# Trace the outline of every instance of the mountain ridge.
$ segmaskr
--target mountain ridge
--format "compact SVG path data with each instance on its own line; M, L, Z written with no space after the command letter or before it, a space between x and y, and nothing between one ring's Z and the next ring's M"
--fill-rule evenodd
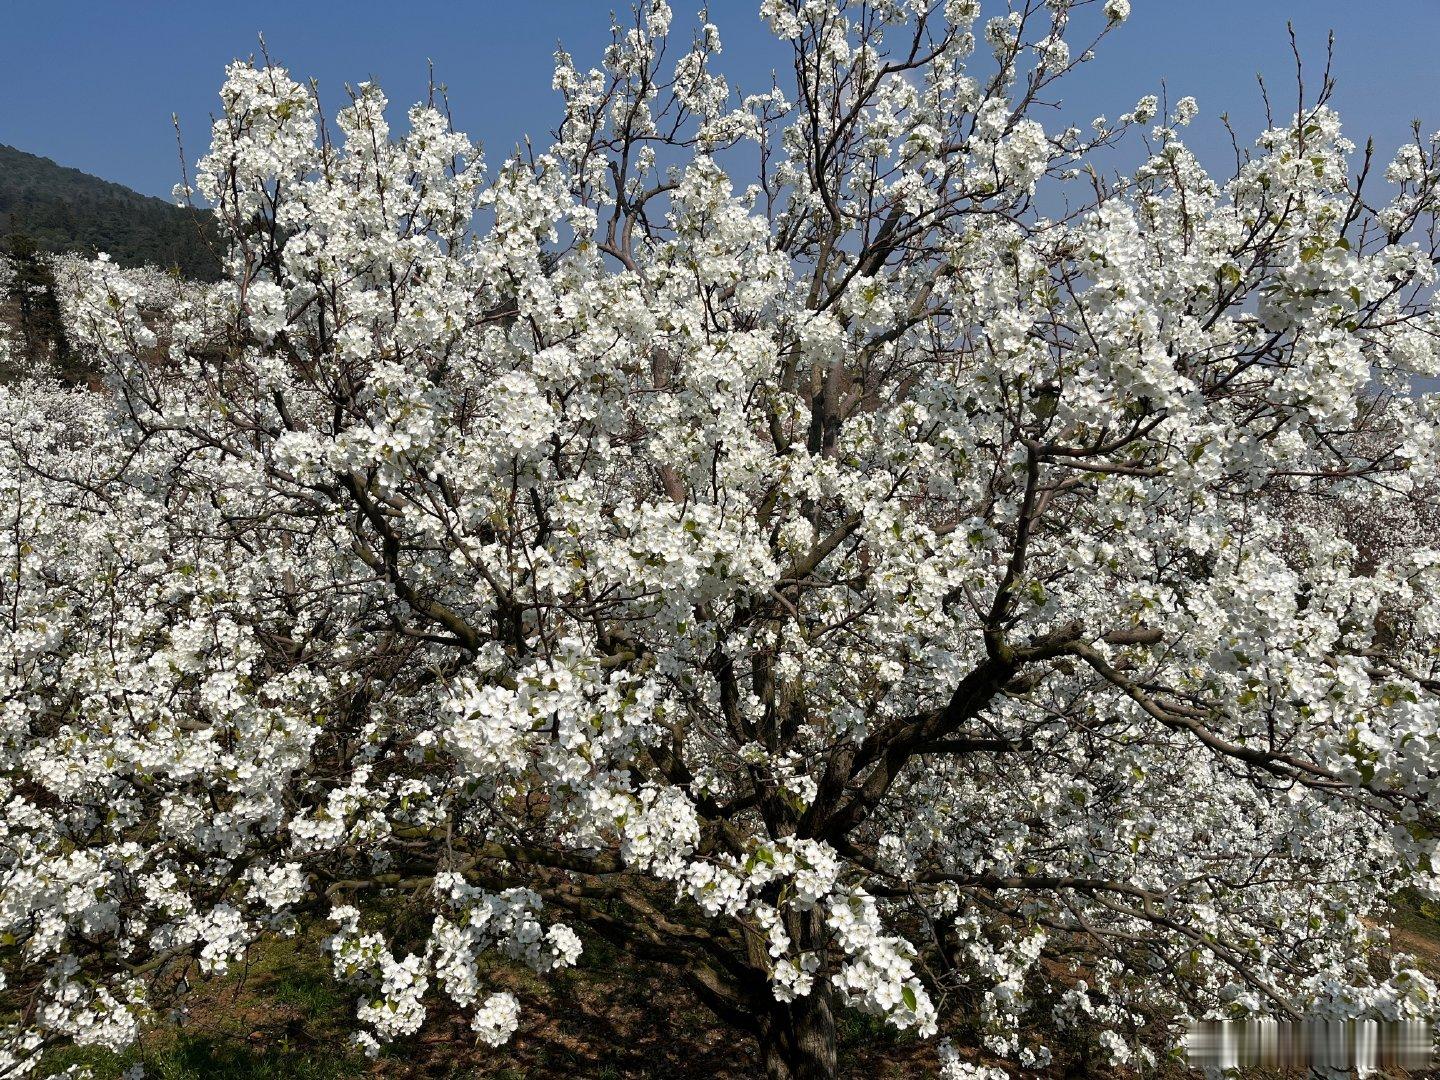
M93 255L103 250L122 266L149 265L175 270L192 279L215 280L220 274L218 233L208 211L174 206L161 199L134 191L126 186L0 142L0 239L27 237L39 250Z

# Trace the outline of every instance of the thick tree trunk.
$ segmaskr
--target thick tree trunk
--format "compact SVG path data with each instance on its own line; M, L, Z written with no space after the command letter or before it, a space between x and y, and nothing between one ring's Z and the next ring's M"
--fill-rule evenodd
M838 1076L836 1034L829 987L817 986L810 995L789 1003L772 1002L760 1025L760 1047L767 1080L833 1080Z

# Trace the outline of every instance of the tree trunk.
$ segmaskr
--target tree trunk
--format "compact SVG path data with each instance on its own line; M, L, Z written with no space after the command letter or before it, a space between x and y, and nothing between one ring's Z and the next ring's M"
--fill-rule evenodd
M838 1076L836 1034L829 987L817 985L811 994L789 1003L772 1002L760 1025L760 1047L767 1080L834 1080Z

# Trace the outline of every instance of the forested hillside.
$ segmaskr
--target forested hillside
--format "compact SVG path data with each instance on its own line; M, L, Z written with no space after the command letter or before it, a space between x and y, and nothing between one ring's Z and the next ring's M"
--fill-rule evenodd
M178 207L10 146L0 145L0 240L16 236L28 237L40 251L93 253L105 251L119 264L176 268L186 276L213 281L219 272L214 226L208 213Z

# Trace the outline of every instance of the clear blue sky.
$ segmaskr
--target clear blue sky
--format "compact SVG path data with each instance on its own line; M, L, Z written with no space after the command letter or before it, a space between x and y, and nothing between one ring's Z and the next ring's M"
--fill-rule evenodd
M179 113L191 162L203 151L225 63L254 52L257 34L264 32L272 56L300 77L316 77L332 111L346 83L378 78L396 107L395 116L424 94L427 59L449 89L457 125L486 146L492 162L530 132L540 144L558 117L550 86L550 55L561 40L582 65L595 62L608 37L610 3L600 0L409 0L172 2L168 0L10 0L0 19L0 141L153 194L167 196L179 173L170 116ZM1223 167L1229 147L1216 116L1226 110L1247 140L1260 130L1262 113L1253 76L1263 71L1283 112L1293 103L1292 66L1284 23L1293 19L1317 82L1327 29L1337 31L1338 105L1355 142L1372 133L1387 152L1407 136L1410 119L1422 119L1426 135L1440 127L1440 0L1135 0L1133 17L1066 91L1066 113L1083 121L1101 112L1113 118L1166 79L1172 99L1194 94L1203 108L1189 139L1209 162ZM724 36L726 73L745 88L762 89L770 68L783 59L758 18L759 0L710 0L710 14ZM679 21L695 4L672 0ZM1003 0L988 0L988 12L1003 8Z

